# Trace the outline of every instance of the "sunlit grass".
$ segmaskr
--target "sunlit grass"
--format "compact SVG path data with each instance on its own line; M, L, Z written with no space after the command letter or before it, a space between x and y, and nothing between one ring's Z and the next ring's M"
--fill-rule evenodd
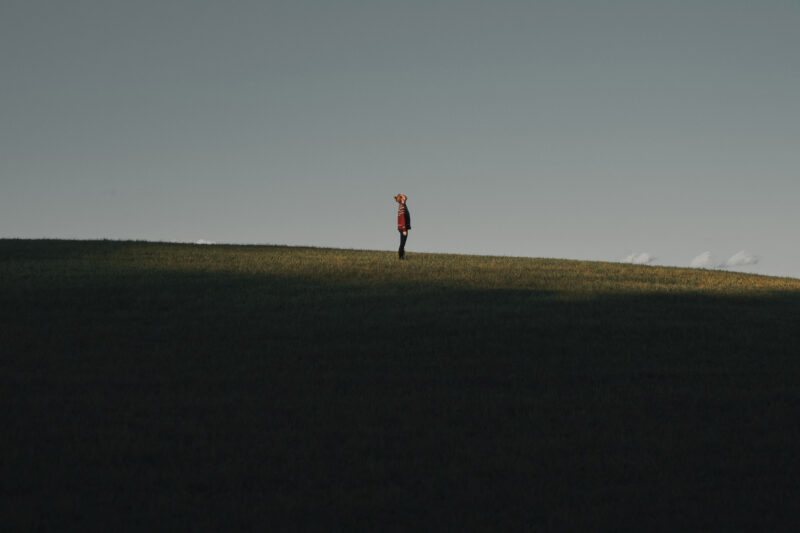
M219 273L274 276L296 279L308 278L356 284L393 283L409 284L418 283L465 288L516 289L532 289L556 291L564 297L580 298L593 294L700 292L719 295L756 294L773 291L800 291L800 280L715 270L630 265L626 264L549 259L420 253L411 254L406 262L398 262L393 252L266 246L204 246L147 243L127 246L100 259L107 267L180 272Z

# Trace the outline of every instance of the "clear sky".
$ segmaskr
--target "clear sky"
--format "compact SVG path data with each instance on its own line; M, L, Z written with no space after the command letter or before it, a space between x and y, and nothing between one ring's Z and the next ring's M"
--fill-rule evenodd
M741 270L800 277L800 210L800 3L796 0L751 0L353 1L3 0L0 4L0 237L97 238L287 244L390 250L397 246L395 193L406 193L414 222L407 250L621 261L632 254L656 264L687 266L704 252L714 257L702 264L719 264L743 250L759 259Z

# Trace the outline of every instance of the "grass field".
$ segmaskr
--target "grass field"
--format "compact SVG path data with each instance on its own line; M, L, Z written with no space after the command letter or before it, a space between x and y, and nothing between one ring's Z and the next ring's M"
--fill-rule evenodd
M710 271L557 260L410 253L404 263L388 252L258 246L203 246L136 242L0 240L0 447L0 510L4 531L234 530L309 531L509 530L754 531L796 530L800 524L800 319L800 280Z

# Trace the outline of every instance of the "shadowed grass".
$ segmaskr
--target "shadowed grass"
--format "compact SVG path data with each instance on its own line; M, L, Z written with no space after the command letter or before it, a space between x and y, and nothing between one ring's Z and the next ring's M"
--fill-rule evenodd
M800 464L797 458L800 363L797 358L800 281L723 272L542 259L416 254L399 263L392 253L261 246L199 246L150 243L0 240L0 272L3 412L2 515L13 529L258 529L291 530L372 529L587 529L712 530L788 528L799 523L792 505L800 495Z

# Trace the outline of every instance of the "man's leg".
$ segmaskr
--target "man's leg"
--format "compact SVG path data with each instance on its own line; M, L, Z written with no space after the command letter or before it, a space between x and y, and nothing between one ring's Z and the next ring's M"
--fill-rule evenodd
M398 251L398 258L400 259L404 259L405 252L404 250L407 238L407 232L405 233L401 232L400 241L400 247Z

